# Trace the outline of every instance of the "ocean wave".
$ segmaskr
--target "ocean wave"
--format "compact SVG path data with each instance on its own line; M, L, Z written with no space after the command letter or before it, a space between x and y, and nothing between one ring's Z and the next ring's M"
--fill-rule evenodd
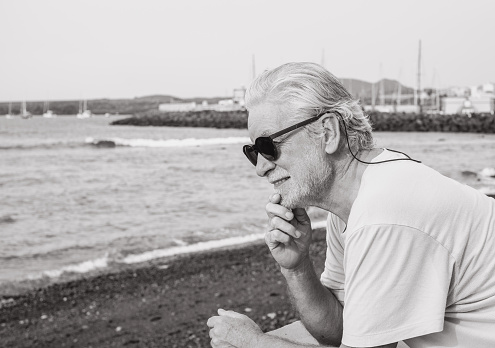
M209 145L225 145L249 143L252 141L247 137L206 138L202 139L191 138L181 139L129 139L114 137L116 138L102 138L86 137L84 141L72 140L74 141L45 141L37 143L0 145L0 150L22 150L45 149L75 148L89 146L100 148L113 148L118 146L127 147L142 147L157 148L180 147L211 146Z
M255 233L247 235L207 241L190 244L178 239L173 240L176 246L148 251L137 254L129 254L125 257L119 253L107 253L102 257L65 266L58 269L48 270L42 271L41 273L28 275L27 280L34 281L48 278L51 279L57 279L69 274L85 274L106 269L114 265L123 264L128 265L146 262L156 259L169 257L217 249L225 247L230 247L260 241L264 239L264 233ZM326 221L319 221L311 224L313 229L321 228L326 226Z
M75 148L85 146L85 144L81 142L69 141L46 141L44 142L36 143L18 144L4 145L0 145L0 150L22 150L43 149L48 149L71 148Z
M227 145L234 144L249 143L250 139L247 137L236 137L214 138L198 139L194 138L178 139L155 140L153 139L128 139L120 138L96 139L89 137L85 139L85 143L98 147L113 147L118 146L141 147L161 148L168 147L192 147L197 146L220 145Z
M232 237L218 240L213 240L187 245L179 245L174 247L154 250L138 254L132 254L123 258L121 262L129 264L141 263L155 259L169 257L184 254L205 251L219 248L239 245L257 241L264 239L264 233L257 233L243 236ZM311 227L315 229L326 227L326 221L312 222Z
M155 259L169 257L182 254L191 253L210 250L218 248L237 245L262 240L264 236L264 232L260 234L253 234L245 236L227 238L225 239L202 242L189 245L185 245L162 249L158 249L138 254L132 254L125 257L122 262L126 264L132 264L146 262Z
M66 266L59 269L52 270L48 270L44 271L39 274L33 274L26 277L30 280L34 280L46 277L51 278L57 278L61 277L64 273L77 273L81 274L88 273L95 270L107 268L109 263L109 258L107 254L103 257L86 261L79 263Z

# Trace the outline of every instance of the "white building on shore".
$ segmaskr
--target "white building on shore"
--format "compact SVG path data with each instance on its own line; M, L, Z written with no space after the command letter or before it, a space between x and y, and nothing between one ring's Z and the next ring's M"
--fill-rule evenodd
M484 113L494 113L495 109L495 96L479 96L477 97L448 97L442 98L442 110L443 114L461 114Z
M233 94L232 98L228 99L220 100L215 104L210 104L205 99L200 105L195 102L181 103L164 103L159 105L159 111L164 112L178 112L201 111L207 110L222 111L229 111L244 110L244 98L246 90L244 87L233 90Z
M469 87L454 87L447 90L447 97L442 98L442 112L445 114L461 114L484 113L495 113L495 83L485 83L481 85Z
M189 103L164 103L159 105L159 111L166 112L182 112L193 111L197 108L196 102L191 102Z
M374 111L382 113L419 113L421 108L417 105L407 105L409 104L401 105L392 104L390 105L374 105L376 106L369 105L365 105L364 107L365 111L369 112Z

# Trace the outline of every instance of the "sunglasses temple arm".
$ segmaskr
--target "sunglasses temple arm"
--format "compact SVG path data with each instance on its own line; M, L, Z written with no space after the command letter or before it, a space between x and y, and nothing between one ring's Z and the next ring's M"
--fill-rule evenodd
M306 120L300 123L296 124L292 126L270 135L270 138L273 139L279 136L289 132L306 125L317 120L322 115L319 115L312 118Z
M287 128L273 134L269 136L272 140L277 137L301 127L313 122L317 120L322 116L327 113L332 112L338 115L343 122L342 115L337 111L324 111L314 117L311 118Z

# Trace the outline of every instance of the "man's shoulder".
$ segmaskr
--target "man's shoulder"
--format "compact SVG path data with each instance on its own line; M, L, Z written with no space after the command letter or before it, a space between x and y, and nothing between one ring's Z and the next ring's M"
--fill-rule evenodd
M469 192L459 183L442 175L434 170L424 165L408 161L398 161L371 166L365 171L357 197L351 209L348 226L352 229L357 229L364 225L377 224L391 224L402 225L422 229L424 221L430 221L435 218L435 213L442 212L447 216L455 213L455 209L451 209L454 201L464 206L469 200L462 198L469 196Z

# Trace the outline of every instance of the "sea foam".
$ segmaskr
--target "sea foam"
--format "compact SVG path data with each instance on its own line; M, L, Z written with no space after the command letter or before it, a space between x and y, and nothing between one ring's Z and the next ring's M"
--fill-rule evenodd
M137 254L131 254L122 258L115 259L106 254L102 257L74 264L68 265L58 269L44 271L38 274L33 274L26 277L30 280L36 280L44 278L51 278L49 279L59 278L65 274L75 273L82 274L107 268L110 263L114 263L133 264L140 263L156 259L204 251L212 250L225 247L240 245L263 240L264 238L264 233L256 233L247 235L227 238L218 240L214 240L189 244L177 239L173 241L178 245L173 247L153 250ZM322 228L326 226L326 221L318 221L311 224L313 229Z
M252 141L247 137L235 137L215 138L195 139L197 138L175 139L160 140L146 139L129 139L119 138L95 139L91 137L87 137L84 142L91 145L99 146L99 144L113 142L117 146L142 147L164 148L165 147L190 147L197 146L220 145L224 145L248 143Z
M218 240L214 240L187 245L176 246L171 248L159 249L154 250L138 254L131 254L125 257L121 262L128 264L134 264L149 261L155 259L174 256L189 253L211 250L224 247L239 245L252 242L259 241L264 239L264 233L257 233L244 236L239 236ZM326 227L326 221L319 221L312 223L312 229L316 229Z
M58 278L65 273L87 273L95 270L104 268L108 267L108 263L109 259L107 254L103 257L86 261L76 264L69 265L55 270L48 270L41 272L41 274L28 276L28 278L32 280L41 278L45 277L52 278Z
M138 254L133 254L129 255L122 260L123 263L132 264L144 262L159 258L168 257L183 254L197 252L210 250L218 248L237 245L262 240L264 237L264 232L259 234L253 234L245 236L233 237L224 239L201 242L189 245L185 245L162 249L158 249Z

